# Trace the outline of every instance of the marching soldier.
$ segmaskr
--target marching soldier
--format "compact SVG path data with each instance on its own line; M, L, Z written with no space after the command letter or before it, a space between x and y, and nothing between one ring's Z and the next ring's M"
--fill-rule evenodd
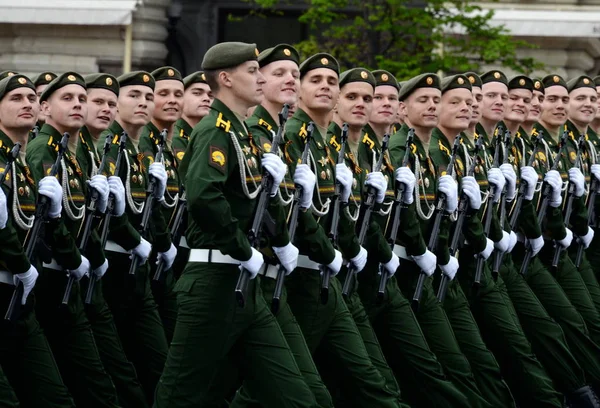
M597 154L600 147L600 76L594 77L594 82L596 86L597 98L597 111L596 116L588 128L588 133L589 139L588 144L592 143ZM595 240L592 241L591 248L586 253L587 258L595 269L596 278L600 280L600 261L600 237L596 236ZM597 217L592 222L593 227L597 232ZM600 158L597 156L591 158L595 159L595 164L600 164ZM597 210L594 214L599 214Z
M92 232L85 254L80 253L76 244L84 221L86 196L94 188L98 193L98 209L106 208L109 187L105 177L97 176L88 179L88 171L85 159L77 155L79 129L84 125L87 114L87 94L83 78L78 73L68 72L54 79L40 96L41 107L46 117L46 121L39 134L27 147L27 161L32 164L31 171L34 180L41 180L50 170L56 159L59 144L64 133L71 135L57 174L63 187L61 198L63 202L60 235L60 240L52 244L52 258L49 263L45 263L36 286L36 313L47 336L63 376L78 405L112 407L118 406L115 388L101 361L89 322L85 314L79 281L85 274L102 275L108 266L96 233ZM66 290L68 277L75 280L66 306L61 303Z
M52 81L58 76L52 72L43 72L31 78L34 84L36 93L39 98L44 90L48 85ZM37 135L42 126L45 122L45 118L44 113L40 111L35 125L30 132L30 140L34 139Z

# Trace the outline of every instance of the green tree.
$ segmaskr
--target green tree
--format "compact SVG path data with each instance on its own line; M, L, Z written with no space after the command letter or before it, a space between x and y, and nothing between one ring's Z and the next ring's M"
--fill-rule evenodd
M532 47L525 42L514 40L505 28L490 25L493 11L486 11L466 0L431 0L426 2L403 0L304 0L306 8L299 18L300 22L308 25L312 34L305 40L295 45L304 57L320 51L329 52L338 59L343 68L362 66L369 69L385 69L393 73L400 79L406 79L423 72L439 72L452 73L473 70L477 72L482 64L498 64L528 74L535 69L542 68L542 64L531 58L518 58L515 51L519 47ZM253 14L286 13L279 7L290 0L244 0L254 5Z

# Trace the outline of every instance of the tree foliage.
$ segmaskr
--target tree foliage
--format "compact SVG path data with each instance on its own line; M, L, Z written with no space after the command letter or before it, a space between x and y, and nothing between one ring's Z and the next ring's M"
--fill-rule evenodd
M478 71L483 64L499 64L527 74L543 65L531 58L518 58L516 52L518 47L531 47L527 43L513 39L505 28L489 24L494 12L484 10L467 0L432 0L427 2L403 0L302 0L290 3L290 0L244 0L254 5L253 13L275 12L285 14L280 5L306 2L306 7L299 18L300 23L308 25L310 34L308 38L295 45L304 57L317 52L329 52L338 59L343 68L362 66L369 69L385 69L393 73L401 80L425 72L435 72L442 71L446 73Z

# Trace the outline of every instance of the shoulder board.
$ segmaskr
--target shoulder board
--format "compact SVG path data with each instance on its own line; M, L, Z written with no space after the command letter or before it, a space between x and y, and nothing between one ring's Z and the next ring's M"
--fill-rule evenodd
M362 140L363 143L369 146L370 149L374 149L375 144L373 140L369 137L368 133L365 133Z
M118 145L120 141L120 136L117 134L115 134L112 140L112 144Z
M215 125L216 128L220 128L224 130L225 132L229 132L231 127L231 122L228 120L224 120L222 112L219 112Z
M266 129L270 131L272 130L272 126L266 121L264 119L260 118L258 122L258 125L265 127Z
M338 142L335 135L332 135L332 136L329 141L329 143L335 150L339 152L341 148L341 146Z
M303 124L299 131L298 135L303 138L306 138L308 134L307 131L307 125L308 124L304 123Z
M533 128L532 132L532 136L538 137L539 135L539 133L537 129L535 128Z
M187 136L183 128L181 128L179 133L179 137L184 138L189 138L188 134Z
M450 150L445 146L443 144L441 140L438 141L438 146L440 150L441 151L446 152L450 157L451 153Z

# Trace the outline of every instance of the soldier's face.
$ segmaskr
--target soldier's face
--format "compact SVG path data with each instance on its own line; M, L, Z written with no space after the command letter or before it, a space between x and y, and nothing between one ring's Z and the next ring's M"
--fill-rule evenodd
M263 87L265 83L264 76L260 73L259 66L257 61L247 61L229 72L229 73L224 79L225 86L229 87L237 99L243 101L249 107L260 104L264 98Z
M13 90L6 94L0 102L0 125L4 130L9 131L13 129L19 131L29 130L34 127L40 110L40 107L36 93L32 89L21 87Z
M36 94L39 102L39 97L40 97L42 93L48 85L49 84L44 84L42 85L38 85L36 88ZM40 108L40 111L38 115L38 120L43 123L44 121L45 123L45 116L41 110Z
M446 92L442 95L440 116L439 125L447 129L451 129L457 133L464 131L468 128L471 120L473 99L472 92L467 89L454 89Z
M532 92L528 90L524 89L514 89L509 91L509 96L505 118L507 120L520 123L524 122L527 118L532 97Z
M589 124L595 119L598 109L597 93L595 89L589 88L578 88L572 91L569 95L570 98L569 103L569 110L568 114L570 119L579 124Z
M177 80L162 80L156 82L154 93L154 109L152 115L155 120L168 124L176 122L181 117L184 92L184 87L183 83Z
M536 122L539 120L542 108L542 104L544 100L544 94L539 91L535 90L534 89L531 101L527 118L527 122Z
M470 123L470 126L476 125L481 119L482 114L481 113L481 105L483 98L482 88L474 86L472 88L472 98L473 96L472 111Z
M396 116L399 109L399 97L398 99L399 92L395 87L388 85L380 85L375 88L372 112L369 121L375 124L386 125L392 125L397 120Z
M196 83L191 85L185 90L183 100L183 115L191 118L200 119L209 114L211 104L215 100L208 84L202 83Z
M368 123L371 113L373 105L373 88L370 84L363 82L352 82L345 85L341 88L339 98L335 110L340 119L352 127L363 127Z
M266 82L263 88L266 100L278 104L293 104L297 102L300 83L300 75L298 66L294 61L274 61L260 69L265 78Z
M326 68L318 68L310 71L305 74L301 81L300 92L300 99L305 106L310 109L329 112L333 109L338 99L340 93L338 76L333 70Z
M111 91L104 89L93 88L88 90L88 112L86 122L86 126L90 129L96 131L103 131L107 129L114 120L117 110L117 96Z
M540 121L544 122L544 123L553 127L558 127L563 125L567 120L569 101L569 97L567 89L562 86L552 86L547 88L546 87L544 100L542 104L542 111L540 117Z
M482 108L482 117L490 121L497 122L502 120L504 116L508 97L508 87L502 83L498 82L490 82L482 86L483 99L481 104Z
M52 125L56 128L71 130L81 128L85 123L87 115L87 92L81 85L71 84L63 87L54 92L46 101L42 102L42 109L46 117L46 122Z
M404 102L401 102L401 109L407 121L413 126L432 129L438 125L442 94L440 90L431 88L419 88L412 93Z
M119 120L125 123L137 126L144 126L151 121L151 113L154 109L154 94L151 88L143 85L130 85L120 89L118 100L118 112Z

